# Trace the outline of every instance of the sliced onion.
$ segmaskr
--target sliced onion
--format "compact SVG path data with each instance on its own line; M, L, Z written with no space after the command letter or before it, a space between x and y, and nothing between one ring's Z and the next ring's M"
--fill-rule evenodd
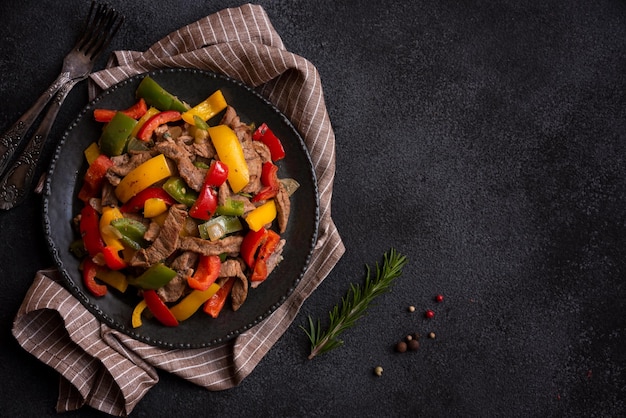
M209 132L198 129L196 129L194 136L194 142L197 144L203 144L207 142L208 138L208 133Z
M300 186L300 185L295 179L289 178L281 178L279 181L281 182L283 186L286 190L289 196L291 196Z
M210 241L215 241L221 238L225 233L225 231L222 225L217 222L207 226L206 230Z

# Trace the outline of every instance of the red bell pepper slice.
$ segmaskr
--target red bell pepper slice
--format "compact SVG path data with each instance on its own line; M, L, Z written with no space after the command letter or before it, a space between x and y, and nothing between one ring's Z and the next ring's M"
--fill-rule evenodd
M220 288L210 299L205 302L203 309L205 313L209 315L214 318L218 317L225 304L226 300L232 289L235 279L231 277Z
M126 109L119 111L134 119L138 119L142 117L147 111L147 105L144 99L140 98L138 102ZM95 109L93 113L94 119L98 122L108 123L115 116L116 110L104 109Z
M275 250L280 240L280 236L275 232L268 229L265 240L262 244L255 262L253 272L250 278L251 281L262 281L266 279L268 275L267 260Z
M285 152L282 144L280 140L271 130L266 123L264 123L258 127L253 134L253 140L258 140L264 143L269 148L271 155L272 161L277 161L285 157Z
M255 261L257 252L261 245L264 241L266 237L267 231L265 228L261 228L257 231L251 230L247 233L242 242L240 249L240 254L242 258L248 267L254 268Z
M136 195L123 205L119 208L122 213L137 213L143 210L146 200L153 198L157 198L162 200L168 205L172 205L176 203L176 202L165 190L160 187L150 187L143 190Z
M104 179L108 169L115 164L106 155L101 154L94 160L87 170L84 177L82 186L78 196L80 200L87 202L90 198L97 197L101 190Z
M209 220L213 215L217 208L217 193L216 188L222 185L226 180L228 176L228 166L220 161L214 161L208 171L205 178L202 188L198 197L192 206L189 211L189 216L202 220Z
M112 270L120 270L124 268L128 265L124 259L120 257L118 249L113 246L105 246L102 251L106 265Z
M211 255L209 256L200 256L197 269L193 276L187 278L187 282L190 287L197 290L203 291L208 289L210 285L214 283L218 276L221 268L221 261L219 256L215 255Z
M83 240L84 246L90 257L92 258L103 251L105 244L101 236L99 228L99 216L95 209L90 205L85 205L81 211L80 216L79 230Z
M150 310L154 316L160 322L164 325L171 327L178 326L179 324L178 320L174 316L167 306L163 301L158 295L155 290L150 289L148 290L144 290L143 295L147 305Z
M103 297L107 292L107 286L102 284L97 283L95 279L98 267L90 258L86 258L83 262L82 270L82 274L83 282L88 291L93 295L97 297Z
M137 138L142 141L149 142L155 129L159 126L166 123L177 121L181 119L181 113L177 111L172 111L170 110L161 112L155 115L146 121L137 134Z
M271 199L277 195L279 188L279 181L277 175L278 170L278 166L274 165L273 163L268 161L263 164L262 168L261 181L264 186L256 195L252 197L251 201L254 202Z

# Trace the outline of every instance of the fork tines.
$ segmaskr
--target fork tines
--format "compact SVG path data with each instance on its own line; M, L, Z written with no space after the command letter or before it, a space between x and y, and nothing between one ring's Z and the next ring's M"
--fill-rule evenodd
M116 10L105 4L100 4L95 1L92 1L87 19L81 31L81 36L76 45L76 49L82 52L91 59L108 47L112 39L120 27L125 17L119 14Z

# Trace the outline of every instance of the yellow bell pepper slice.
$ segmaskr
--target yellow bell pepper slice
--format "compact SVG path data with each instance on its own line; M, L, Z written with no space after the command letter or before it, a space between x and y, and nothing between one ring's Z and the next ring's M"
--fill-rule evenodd
M256 232L262 228L266 225L270 223L276 218L277 214L276 206L274 200L272 199L248 213L248 215L244 218L251 230Z
M145 201L144 206L143 213L145 218L153 218L166 212L168 208L164 200L157 198L150 198Z
M127 290L128 286L128 282L125 274L124 274L119 271L110 270L106 269L97 269L96 277L112 287L123 293Z
M163 154L159 154L143 163L134 169L124 177L116 188L115 193L117 197L121 202L125 203L138 193L155 183L172 175L166 159Z
M132 327L135 328L142 326L142 321L141 316L143 312L147 307L147 304L145 300L146 299L142 299L135 307L133 310L131 320Z
M208 131L219 158L223 163L227 165L229 170L228 175L228 181L233 192L237 193L243 189L249 182L249 170L246 162L241 144L234 131L226 125L220 125L213 127L209 127Z
M146 121L152 117L160 112L157 108L153 107L150 107L146 112L137 122L137 123L131 132L130 137L134 137L136 138L139 131Z
M185 320L192 316L200 307L205 302L215 294L219 290L220 286L213 282L205 291L194 290L190 293L181 301L170 309L175 318L179 321Z
M195 125L194 116L198 116L205 122L226 108L227 104L221 90L217 90L205 100L182 114L182 119L191 125Z
M124 249L124 245L122 243L118 238L117 234L115 233L114 228L110 225L112 220L122 218L123 216L119 209L116 207L110 207L106 206L102 208L102 215L99 222L99 227L101 235L103 239L107 246L111 246L120 251Z
M97 143L93 142L84 150L84 154L87 161L90 166L100 154L100 150Z

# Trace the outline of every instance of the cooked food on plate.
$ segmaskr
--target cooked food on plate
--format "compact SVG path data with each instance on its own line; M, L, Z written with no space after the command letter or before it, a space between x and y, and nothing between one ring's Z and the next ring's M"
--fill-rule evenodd
M281 261L285 240L282 235L286 230L290 215L290 196L299 188L296 180L278 177L280 161L287 157L281 142L264 121L242 122L235 109L228 105L220 89L192 108L147 75L136 89L137 102L124 109L94 109L93 118L102 124L102 132L84 152L88 165L77 197L85 204L74 220L78 237L70 249L81 261L83 284L92 295L105 298L108 292L132 292L137 295L137 304L129 321L135 328L141 326L143 318L149 314L165 326L175 326L201 310L214 319L228 306L236 311L243 305L253 289L261 284L271 286L271 273Z

